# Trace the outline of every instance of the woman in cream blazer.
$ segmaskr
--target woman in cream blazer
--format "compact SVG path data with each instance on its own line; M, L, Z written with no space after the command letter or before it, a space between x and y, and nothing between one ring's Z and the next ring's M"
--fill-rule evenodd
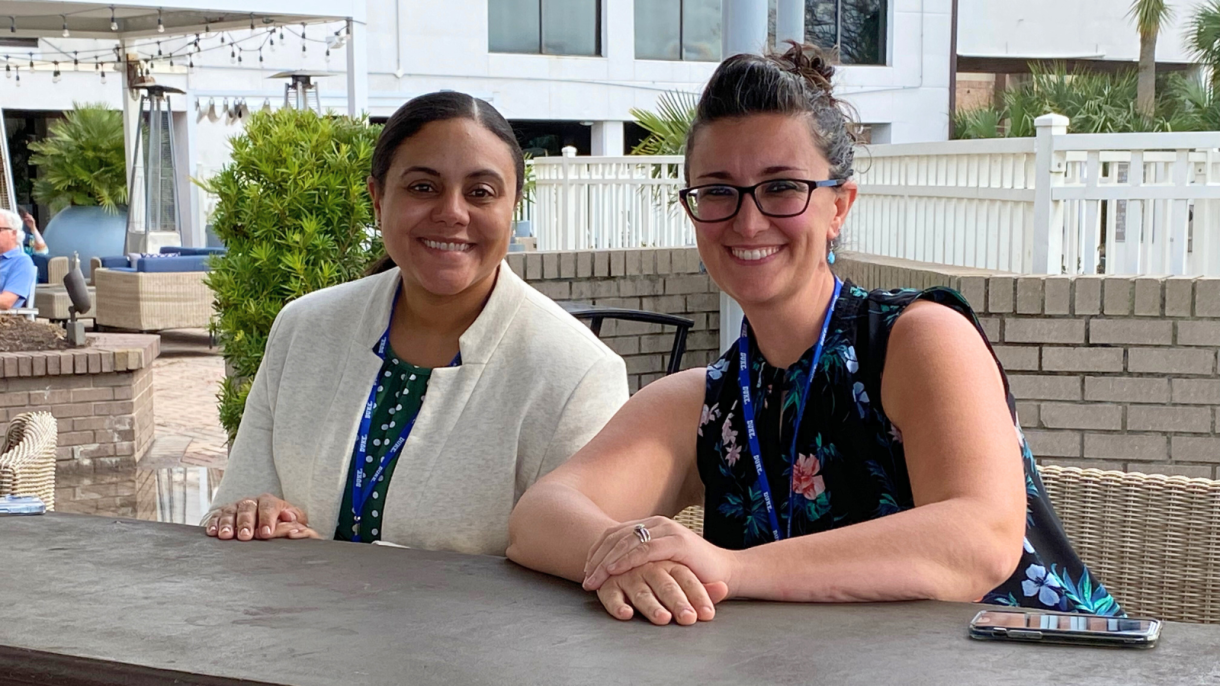
M502 555L508 544L507 522L513 506L528 486L571 456L601 429L627 398L625 364L584 326L515 275L503 261L513 208L521 190L521 153L506 122L487 103L449 91L418 97L396 112L379 140L370 184L388 252L398 264L372 276L310 294L286 306L275 320L215 502L219 504L204 520L206 534L225 540L316 537L363 541L380 540L413 547ZM404 408L413 386L400 386L396 398L385 399L385 388L398 383L399 357L427 373L425 396L399 453L387 447L413 421Z

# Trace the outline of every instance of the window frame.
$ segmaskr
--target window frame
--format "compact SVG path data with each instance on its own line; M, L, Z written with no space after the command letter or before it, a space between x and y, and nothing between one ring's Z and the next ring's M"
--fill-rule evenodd
M603 27L605 22L604 15L606 0L595 0L594 53L590 55L584 54L552 53L544 51L545 41L544 31L545 23L545 11L544 0L535 0L539 10L538 39L537 50L533 52L510 52L492 50L490 46L491 38L489 29L488 38L489 54L524 55L532 55L558 57L605 58L604 47ZM490 18L490 3L488 15Z
M678 57L674 59L651 57L640 57L635 54L636 47L633 42L633 58L638 60L647 61L670 62L711 63L716 63L723 60L723 54L719 60L689 60L685 58L686 49L685 32L686 0L678 0L679 7L678 24ZM633 20L635 15L635 6L633 1ZM720 28L723 33L723 23Z
M892 67L893 27L894 19L892 15L895 5L894 0L880 0L884 5L881 15L884 22L884 29L880 32L884 42L879 51L879 57L880 61L864 63L860 62L844 63L844 66L853 67ZM837 51L841 59L843 40L843 4L849 0L834 0L836 12L835 31L836 35L835 44L830 48ZM805 40L811 43L808 24L805 30Z

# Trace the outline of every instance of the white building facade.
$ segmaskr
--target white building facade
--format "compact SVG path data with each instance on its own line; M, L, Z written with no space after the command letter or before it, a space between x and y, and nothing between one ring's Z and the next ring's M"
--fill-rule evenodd
M183 239L188 245L201 243L208 206L188 177L208 177L228 161L228 138L241 131L245 110L282 106L285 82L267 78L278 71L305 69L335 72L320 81L322 107L347 112L349 99L348 55L356 55L359 107L374 119L385 118L412 96L441 89L460 90L491 101L514 124L543 135L552 127L558 135L538 139L565 144L575 134L583 153L624 155L641 132L633 130L631 108L651 109L660 95L671 90L699 93L721 57L722 19L775 22L776 12L803 13L803 36L824 44L838 43L845 60L836 85L870 128L873 142L916 142L945 140L949 131L952 0L795 0L715 0L364 0L350 36L344 23L247 27L218 32L187 35L139 40L120 48L130 56L138 55L157 82L186 90L173 101L183 192L190 202ZM0 82L0 107L7 112L60 112L76 102L102 102L121 109L124 81L116 71L115 40L43 37L32 43L18 31L0 38L0 62L16 69Z

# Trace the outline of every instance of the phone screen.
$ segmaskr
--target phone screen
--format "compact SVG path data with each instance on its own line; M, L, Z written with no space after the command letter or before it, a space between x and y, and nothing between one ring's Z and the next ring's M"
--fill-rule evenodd
M984 611L976 619L977 624L989 626L1084 632L1109 633L1126 633L1145 634L1152 630L1152 620L1104 617L1078 614L1073 615L1027 611Z

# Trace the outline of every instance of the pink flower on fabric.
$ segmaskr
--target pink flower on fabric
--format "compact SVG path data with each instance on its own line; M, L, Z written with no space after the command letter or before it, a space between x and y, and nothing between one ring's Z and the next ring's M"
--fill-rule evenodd
M705 404L702 409L698 432L698 436L703 436L703 427L709 423L716 420L720 415L718 403L710 407Z
M813 501L826 490L823 476L820 473L820 462L815 455L799 455L793 470L793 488L795 493L799 494L807 500Z
M725 460L730 467L734 466L740 457L741 451L741 446L733 445L727 452L725 455Z
M726 447L734 445L738 434L738 432L732 429L732 419L733 413L731 412L725 417L725 421L722 425L722 441Z

